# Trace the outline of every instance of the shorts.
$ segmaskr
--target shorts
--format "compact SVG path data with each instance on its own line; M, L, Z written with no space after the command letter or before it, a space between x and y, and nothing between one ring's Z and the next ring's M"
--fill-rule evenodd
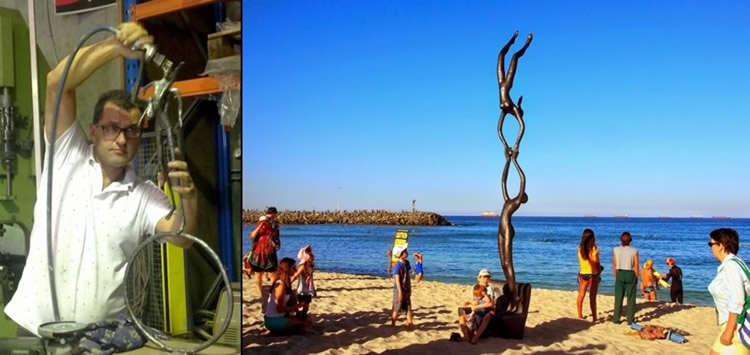
M711 350L723 355L733 354L735 355L739 355L741 354L746 355L750 354L750 350L742 344L742 343L736 330L732 341L732 345L729 346L721 344L720 339L721 335L726 328L727 322L720 326L721 330L715 340L712 346Z
M310 294L298 294L297 298L298 302L303 303L311 303L312 297L314 297Z
M267 330L274 332L280 332L288 329L289 320L289 316L284 316L272 317L264 316L264 324Z
M392 308L393 312L406 311L411 310L410 293L403 292L403 300L399 304L398 295L398 289L394 287L393 299L393 303Z
M654 291L653 287L645 287L643 291L645 293L650 293L654 292Z
M251 264L249 264L252 272L276 272L277 270L277 265L275 265L272 267L268 269L262 269L255 266Z

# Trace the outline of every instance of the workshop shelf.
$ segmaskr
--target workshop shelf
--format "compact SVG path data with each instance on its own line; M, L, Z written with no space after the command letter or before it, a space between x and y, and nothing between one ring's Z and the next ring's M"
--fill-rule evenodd
M182 97L190 97L214 94L220 94L221 90L218 83L215 79L209 77L201 78L178 81L171 86L178 89ZM153 96L154 88L150 86L140 98L149 98Z
M195 7L223 2L225 0L154 0L143 3L136 4L131 7L131 19L134 21L138 21L153 17L159 16L165 14L178 11L185 10Z

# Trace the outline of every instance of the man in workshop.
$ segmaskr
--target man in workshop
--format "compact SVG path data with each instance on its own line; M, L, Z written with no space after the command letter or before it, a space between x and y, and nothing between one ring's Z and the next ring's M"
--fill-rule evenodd
M54 281L60 320L88 323L109 319L126 312L124 285L127 262L145 235L179 230L183 217L177 212L166 218L171 207L164 193L153 183L136 177L132 161L140 145L141 127L137 126L141 112L124 90L112 90L101 95L94 109L93 122L88 126L92 142L88 141L76 116L76 90L95 70L118 57L138 58L138 53L130 49L136 44L150 43L153 38L137 23L124 23L119 26L119 33L79 50L70 68L61 97L55 137L52 209L52 233ZM47 194L49 141L52 125L55 97L67 60L67 56L47 75L45 121L45 140L47 144L44 169L37 191L37 199L34 210L34 223L30 239L30 250L24 271L16 292L5 310L6 314L21 326L19 335L38 334L38 325L54 321L49 277L47 247ZM175 160L168 163L169 177L185 209L185 233L193 233L197 220L197 195L185 161ZM186 249L192 243L185 239L167 238L170 242Z

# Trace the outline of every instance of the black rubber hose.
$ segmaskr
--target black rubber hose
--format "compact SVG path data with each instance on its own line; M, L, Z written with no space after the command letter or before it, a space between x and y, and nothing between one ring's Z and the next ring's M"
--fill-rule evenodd
M65 65L58 87L55 99L49 138L49 150L44 154L48 154L47 197L47 243L48 265L50 288L52 299L52 305L55 322L60 321L54 277L52 239L52 191L53 161L55 149L56 133L56 128L59 111L59 107L63 89L70 68L77 53L86 41L93 35L99 32L108 31L117 34L119 30L110 26L100 26L83 36L78 43Z

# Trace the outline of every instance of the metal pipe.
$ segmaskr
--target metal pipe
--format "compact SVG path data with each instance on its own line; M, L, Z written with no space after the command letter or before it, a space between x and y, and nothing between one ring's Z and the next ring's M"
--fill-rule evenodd
M12 176L11 171L11 163L10 159L5 161L6 175L6 196L11 198L12 194L12 187L11 180Z
M222 259L228 267L230 278L235 282L236 276L234 272L232 228L231 223L231 199L229 191L229 153L228 134L221 123L217 122L216 130L217 140L218 185L220 198L219 202L220 216L220 237L219 242Z
M29 35L29 43L31 63L31 84L32 106L33 139L34 143L34 160L36 187L40 186L41 182L42 162L42 145L44 141L42 134L42 125L40 122L40 110L39 95L37 54L35 20L35 0L28 0L28 7Z
M9 87L3 87L0 96L0 142L2 145L2 161L6 174L6 198L12 198L12 163L15 158L15 115L12 98Z
M129 283L125 282L125 303L129 314L134 324L141 332L144 336L163 350L171 352L194 354L206 348L217 341L226 331L232 319L234 305L233 298L233 294L230 281L220 259L204 241L189 234L183 233L158 233L146 239L138 246L130 258L126 268L126 275L130 274L132 268L136 257L144 248L156 241L160 241L169 237L177 237L187 239L198 245L209 254L210 258L219 268L220 277L224 281L228 304L227 311L227 315L219 330L210 339L194 348L188 349L173 348L160 342L149 332L135 314L128 300L131 292Z

